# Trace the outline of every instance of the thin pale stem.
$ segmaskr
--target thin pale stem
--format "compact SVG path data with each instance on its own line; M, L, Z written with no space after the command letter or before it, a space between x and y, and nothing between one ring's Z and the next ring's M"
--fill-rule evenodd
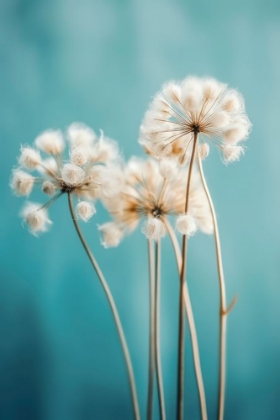
M72 198L71 193L68 193L68 200L69 208L76 231L83 246L99 279L104 291L110 306L117 329L118 333L121 343L126 364L130 386L134 412L134 416L135 420L140 420L140 416L138 400L135 381L134 374L129 351L123 329L118 312L116 305L108 285L102 272L94 256L90 250L87 244L76 219L73 207Z
M155 268L154 255L154 251L153 240L148 239L148 248L149 270L149 281L150 293L149 300L150 304L149 313L149 362L148 385L147 412L147 420L151 420L153 416L153 389L154 379L155 357L155 351L154 347L155 339L155 333L154 329L155 325L154 319L155 311L155 273L154 266Z
M177 420L183 420L184 416L184 286L186 274L186 264L187 242L187 236L183 234L182 239L182 262L180 276L179 308L179 323L178 346L178 365L177 378L178 382L177 387ZM185 214L188 210L189 197L191 181L192 170L195 158L196 150L197 138L197 134L195 131L194 135L192 152L189 167L187 181L186 191Z
M197 383L200 403L201 416L202 420L207 420L207 409L203 378L202 373L200 359L198 340L197 335L193 312L188 288L186 281L184 287L184 301L186 313L190 331L194 364ZM165 219L165 224L173 246L178 268L179 275L181 271L182 259L180 249L178 241L173 229L167 219Z
M161 364L160 339L160 253L161 255L160 246L160 239L155 244L155 253L156 257L155 270L155 350L156 372L158 388L159 401L160 413L160 420L166 420L164 393Z
M219 340L219 379L218 414L218 420L223 420L224 416L225 394L226 361L226 326L227 316L228 312L226 302L226 297L225 282L223 268L221 248L219 233L216 215L214 207L212 200L205 178L202 163L200 157L198 153L198 165L203 187L205 191L210 208L212 216L213 221L215 242L217 266L218 272L219 283L220 303L220 309L219 313L220 317Z

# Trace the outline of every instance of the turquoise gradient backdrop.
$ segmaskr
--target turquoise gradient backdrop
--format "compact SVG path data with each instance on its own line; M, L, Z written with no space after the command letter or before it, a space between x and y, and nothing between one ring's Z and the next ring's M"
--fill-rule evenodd
M188 74L210 75L239 89L245 97L247 110L253 125L245 156L239 163L224 167L214 147L205 165L205 171L217 210L223 248L228 300L238 293L238 303L228 319L228 368L225 420L272 420L280 418L279 398L280 390L280 291L279 266L280 254L279 135L280 97L280 2L275 1L131 0L0 0L0 93L1 182L2 200L0 224L1 230L0 336L0 418L4 420L47 420L132 419L132 411L129 390L121 350L107 302L74 231L67 207L66 197L62 197L50 210L53 225L49 233L35 239L21 224L18 214L24 200L13 197L8 185L11 170L15 163L21 144L31 143L37 134L50 127L65 129L72 121L81 121L117 140L125 157L142 153L137 143L139 124L152 96L166 80L184 78ZM143 418L145 411L147 381L148 283L145 239L140 232L135 232L116 249L106 251L101 248L96 224L108 219L106 214L100 207L98 213L83 230L108 280L118 305L132 355ZM189 281L198 330L210 418L215 420L217 383L218 293L213 238L199 234L190 240L189 259ZM162 336L162 357L168 419L174 419L176 383L176 359L178 283L171 248L166 238L163 245ZM186 340L186 419L199 420L198 403L188 334Z

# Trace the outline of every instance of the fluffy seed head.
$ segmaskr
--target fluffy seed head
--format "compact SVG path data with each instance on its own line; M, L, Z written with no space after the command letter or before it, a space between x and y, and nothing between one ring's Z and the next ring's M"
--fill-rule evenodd
M41 160L40 154L34 149L30 147L22 147L21 150L21 154L19 158L19 163L26 168L31 169L33 169L37 167Z
M71 163L78 166L82 166L86 164L89 160L89 151L87 147L86 147L78 146L80 147L76 147L71 150L70 157Z
M244 148L241 146L232 146L228 145L230 146L223 146L222 149L223 154L225 163L230 163L236 161L238 161L240 158L244 153Z
M77 147L81 146L84 147L91 146L95 139L96 139L96 135L94 131L89 127L82 123L79 123L75 122L69 126L67 132L67 136L72 147Z
M96 162L100 162L107 163L112 161L113 160L117 159L119 152L118 148L117 143L113 140L104 136L103 132L101 129L101 134L99 140L94 146L92 149L92 153L91 160L96 163Z
M117 224L113 222L108 222L98 227L98 229L101 233L102 237L101 241L102 245L106 248L113 247L117 247L119 244L123 236L123 229L119 228Z
M47 230L48 226L51 222L48 218L47 210L41 207L41 205L36 203L27 203L23 209L22 210L21 215L29 227L30 231L35 235L35 237L38 232L43 232Z
M82 201L78 203L76 207L76 211L80 219L84 221L84 222L88 222L89 219L96 213L96 209L94 205L93 204L86 201Z
M35 139L35 143L38 148L44 152L49 154L56 155L61 154L64 149L65 145L62 134L60 130L47 130L40 135Z
M188 214L181 214L183 215L179 215L176 221L176 228L181 234L189 236L193 235L196 232L197 228L197 226L194 217Z
M62 169L62 178L65 183L69 185L74 186L80 184L84 180L85 174L84 170L78 166L77 166L73 164L65 164Z
M204 142L205 143L200 144L198 148L198 153L199 153L202 160L206 158L209 154L210 149L209 144Z
M27 173L23 171L19 170L15 170L13 173L11 181L11 187L15 192L16 194L21 195L27 196L31 193L34 183L34 177Z
M152 217L150 217L143 223L142 228L142 232L147 238L148 239L158 240L165 236L166 230L163 222L158 218Z
M43 182L42 187L42 191L46 194L51 196L52 195L53 195L56 189L55 185L50 181L47 180Z

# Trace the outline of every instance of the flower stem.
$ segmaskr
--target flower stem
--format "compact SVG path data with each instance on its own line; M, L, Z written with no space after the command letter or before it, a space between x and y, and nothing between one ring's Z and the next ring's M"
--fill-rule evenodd
M154 328L155 324L154 319L155 311L154 307L155 299L155 280L154 276L155 274L154 267L154 263L153 240L149 239L148 242L149 271L149 279L150 291L149 300L150 304L149 319L149 363L148 386L147 414L147 420L151 420L153 416L153 388L154 378L155 356L154 344L155 342L155 333Z
M99 279L108 300L115 322L122 347L127 369L133 403L134 415L135 420L140 420L139 406L138 401L135 381L134 374L129 351L128 348L123 329L117 309L116 305L108 285L101 270L87 244L76 219L73 207L72 198L71 193L68 193L68 200L69 208L72 218L75 227L80 240L86 252L97 275Z
M180 274L180 281L179 304L179 323L178 346L178 362L177 381L178 379L177 388L177 420L183 420L184 416L184 349L184 288L186 269L187 238L187 236L183 234L182 239L182 262ZM194 136L192 152L188 172L186 192L185 213L187 213L188 209L189 197L191 180L192 170L195 158L196 151L197 137L198 135L195 131Z
M227 309L226 300L225 282L223 268L221 248L217 220L215 211L211 196L204 175L203 168L200 156L198 155L198 165L203 187L205 191L210 208L213 220L216 254L217 265L219 281L220 301L220 309L219 314L220 318L219 337L219 379L218 414L218 420L223 420L224 416L225 394L226 359L226 328L227 314L234 304Z
M194 318L187 282L185 282L184 287L184 301L190 332L195 370L198 389L199 395L201 415L202 420L207 420L207 409L203 378L202 373L200 359L198 340ZM179 275L181 271L182 259L179 244L176 236L172 227L167 219L165 219L165 224L171 240L176 258L178 269Z
M160 240L157 241L155 241L156 260L155 267L155 350L156 370L158 389L159 400L160 414L160 420L166 420L165 408L163 383L161 366L160 347Z

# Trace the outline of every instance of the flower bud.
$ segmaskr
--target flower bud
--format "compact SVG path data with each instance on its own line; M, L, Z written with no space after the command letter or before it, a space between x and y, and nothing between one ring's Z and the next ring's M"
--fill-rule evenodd
M34 183L34 177L27 173L23 171L19 170L15 170L13 173L11 181L11 187L18 195L22 195L27 196L31 193Z
M89 127L84 124L75 122L68 127L67 134L70 143L73 148L78 147L85 147L89 146L93 143L96 138L96 135L94 131Z
M86 201L82 201L78 203L76 207L76 211L80 219L86 222L96 213L96 209L94 205L93 204Z
M78 166L82 166L86 164L89 160L89 152L88 148L79 146L81 147L76 147L71 150L70 157L71 163Z
M55 185L50 181L47 180L43 182L42 187L42 191L46 194L51 196L52 195L53 195L56 189Z
M40 135L35 139L35 143L38 148L44 152L50 154L55 155L59 154L63 151L65 146L62 134L60 130L54 131L56 130L47 130Z
M19 163L26 168L31 169L33 169L37 167L41 160L41 158L39 152L38 152L32 148L28 147L22 147L21 150L21 154L19 158Z
M165 228L164 223L158 218L153 217L149 217L147 221L142 225L142 233L148 238L146 239L151 239L158 240L165 236L166 231Z
M191 236L196 232L197 228L197 226L194 217L188 214L181 214L183 215L179 215L176 221L176 228L180 233L184 235Z
M118 246L123 236L123 230L118 227L114 222L108 222L98 227L98 230L101 231L102 238L101 242L102 244L105 248L114 247Z
M40 204L34 203L27 203L25 207L23 209L21 213L21 215L29 227L30 231L36 236L37 231L38 232L43 232L47 230L48 226L51 222L48 218L48 214L46 209L42 208Z
M80 184L84 180L85 174L84 170L78 166L77 166L73 164L65 164L62 169L62 178L65 183L71 186L74 186Z

